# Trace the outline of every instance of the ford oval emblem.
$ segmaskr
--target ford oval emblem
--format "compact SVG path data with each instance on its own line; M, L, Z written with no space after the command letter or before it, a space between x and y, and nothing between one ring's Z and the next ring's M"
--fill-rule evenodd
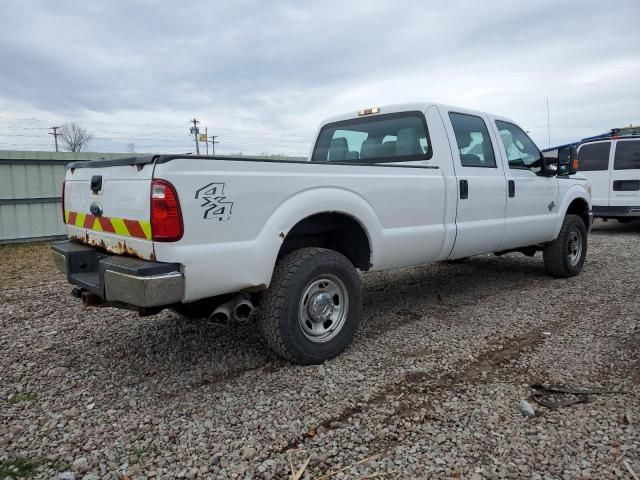
M103 209L100 204L99 204L95 202L91 204L90 208L90 212L93 216L97 217L102 216L103 212Z

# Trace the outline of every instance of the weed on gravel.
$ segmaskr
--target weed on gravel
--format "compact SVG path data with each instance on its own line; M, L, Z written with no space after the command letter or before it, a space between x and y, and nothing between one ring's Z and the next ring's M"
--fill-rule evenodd
M34 474L38 466L39 466L43 463L41 459L33 460L21 457L17 457L0 463L0 479L5 480L18 480L31 478Z

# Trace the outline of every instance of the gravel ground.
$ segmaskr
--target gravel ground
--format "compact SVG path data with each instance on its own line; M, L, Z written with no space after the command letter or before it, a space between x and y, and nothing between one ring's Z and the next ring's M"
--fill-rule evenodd
M598 223L589 241L589 254L583 275L564 281L546 277L540 254L532 259L519 255L476 257L463 264L442 264L364 275L365 301L362 326L352 346L342 356L321 366L304 367L283 363L268 350L253 324L224 329L202 322L188 321L168 312L148 319L110 308L85 309L69 295L70 288L49 262L46 246L0 247L0 480L17 476L66 479L165 478L291 478L291 469L302 469L302 479L367 478L547 478L580 479L633 478L629 468L640 475L640 260L640 222L628 225ZM550 410L531 401L529 384L622 390L628 393L593 396L592 402ZM535 417L524 416L518 404L525 398L535 407Z

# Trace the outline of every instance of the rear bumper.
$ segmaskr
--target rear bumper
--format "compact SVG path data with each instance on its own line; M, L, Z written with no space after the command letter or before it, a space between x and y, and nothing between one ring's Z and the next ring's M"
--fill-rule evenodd
M123 256L105 254L94 248L70 241L53 244L52 251L54 262L58 269L66 275L69 282L83 290L91 293L110 303L129 305L142 308L167 306L182 302L184 291L184 277L179 264L154 262Z

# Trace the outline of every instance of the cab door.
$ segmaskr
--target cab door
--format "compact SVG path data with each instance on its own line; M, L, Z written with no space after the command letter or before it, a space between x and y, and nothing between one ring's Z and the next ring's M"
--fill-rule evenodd
M458 195L456 217L456 240L449 257L453 259L497 251L505 233L506 184L503 165L496 158L496 146L490 135L486 115L473 112L445 110L441 112L452 148L454 167L458 189Z
M501 141L499 150L505 166L507 182L506 225L505 234L499 250L504 250L532 245L553 240L555 236L555 228L558 211L558 176L544 176L542 161L542 154L535 144L520 127L507 121L495 119L493 126Z

